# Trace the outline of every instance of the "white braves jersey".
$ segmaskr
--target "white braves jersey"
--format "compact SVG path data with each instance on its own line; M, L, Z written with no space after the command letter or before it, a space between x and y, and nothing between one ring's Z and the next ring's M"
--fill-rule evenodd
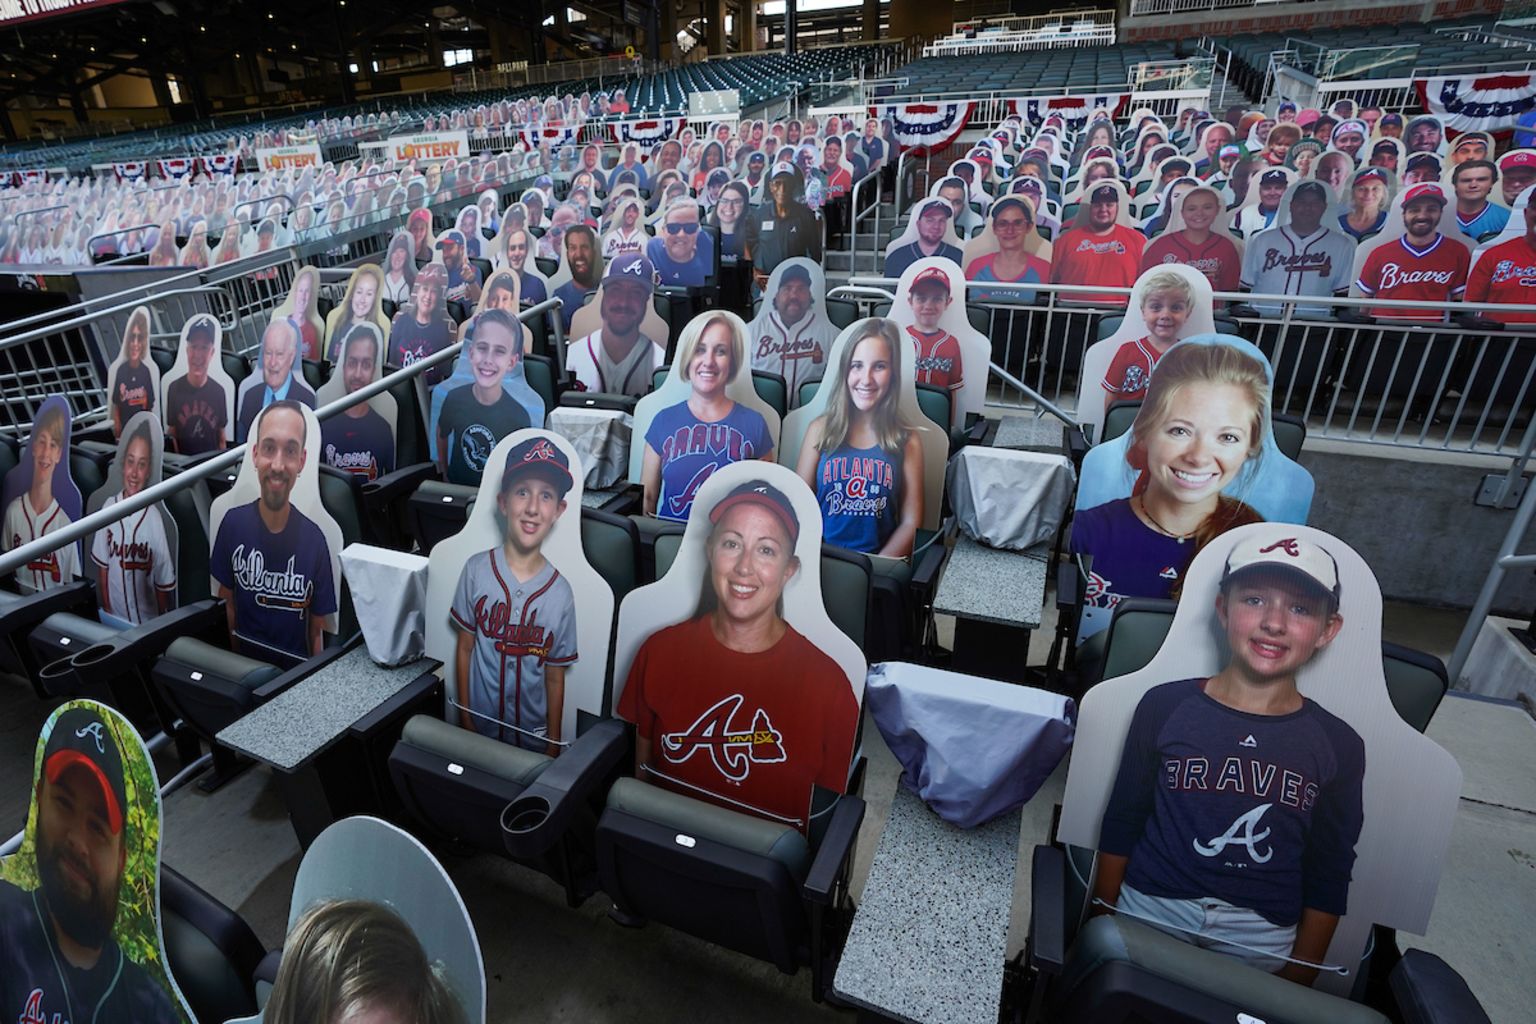
M1343 232L1324 226L1309 236L1300 238L1288 225L1265 230L1252 237L1245 245L1241 281L1244 290L1259 294L1278 294L1317 297L1326 297L1349 290L1356 247L1355 240ZM1325 315L1330 308L1325 305L1298 305L1295 312L1304 315ZM1279 304L1254 302L1255 309L1274 316L1280 312Z
M71 521L55 499L39 514L34 514L25 492L12 501L5 514L0 545L6 550L12 550L67 526ZM15 573L18 588L28 593L49 589L75 579L79 573L78 544L71 543L63 548L30 560Z
M602 248L602 254L605 261L627 253L643 253L647 242L650 237L643 229L637 228L627 233L620 227L604 236Z
M754 321L751 354L751 368L781 375L785 379L790 405L797 404L800 385L823 378L828 355L840 331L822 313L811 311L795 325L785 325L777 312L770 309L765 316Z
M95 534L90 553L98 570L105 573L106 589L100 596L105 612L134 624L149 620L158 614L157 595L173 593L176 585L175 553L171 551L159 506L150 506L105 527ZM123 497L121 492L108 498L102 508L109 508Z
M641 335L638 344L650 343L652 356L648 366L644 359L631 372L628 379L621 381L606 381L601 371L597 351L602 342L601 329L568 345L566 368L579 382L584 390L596 392L623 394L638 396L646 394L651 390L651 377L654 370L662 365L665 359L665 349Z

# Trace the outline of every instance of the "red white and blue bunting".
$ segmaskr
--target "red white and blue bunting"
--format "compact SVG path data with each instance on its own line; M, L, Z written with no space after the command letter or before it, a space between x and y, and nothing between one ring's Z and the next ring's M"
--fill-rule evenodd
M158 161L158 171L160 177L178 181L190 175L195 168L195 161L191 158L167 158Z
M1010 100L1011 110L1029 124L1038 127L1051 115L1059 115L1069 129L1075 132L1083 128L1094 111L1101 108L1108 110L1113 118L1121 117L1130 99L1130 92L1121 93L1023 98Z
M870 106L871 117L890 118L894 137L902 149L933 152L948 146L964 129L976 105L971 100L948 103L913 103Z
M14 172L15 183L19 186L24 186L30 184L41 184L47 182L47 169L27 169Z
M1415 82L1424 110L1438 117L1450 135L1473 130L1492 130L1495 126L1508 125L1536 108L1536 72L1476 77L1436 77Z
M647 119L614 121L609 125L614 142L621 145L633 142L645 148L680 134L687 122L685 117L678 116Z
M552 124L526 125L520 129L520 135L524 143L532 149L537 149L546 144L554 148L575 143L579 135L580 125Z
M137 182L143 179L147 173L148 165L146 161L127 161L115 163L113 167L116 178L121 181Z
M229 175L234 174L238 167L238 155L233 153L221 153L201 157L201 163L202 169L206 175Z

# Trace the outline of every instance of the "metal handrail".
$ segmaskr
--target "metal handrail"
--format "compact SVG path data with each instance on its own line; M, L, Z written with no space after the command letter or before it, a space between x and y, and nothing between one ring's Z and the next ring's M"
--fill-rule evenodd
M857 250L858 222L873 212L875 217L873 232L878 250L879 212L880 197L878 179L882 169L878 169L870 172L856 182L851 190L849 208L850 213L848 229L849 237L849 247L847 251L850 261L850 272L854 269L852 265ZM872 206L860 211L858 204L859 193L863 185L872 179L876 179L875 200Z
M198 482L214 476L243 461L249 442L245 442L182 471L170 478L103 508L40 538L0 554L0 576L11 573L34 558L45 555L154 504ZM316 419L323 421L388 390L458 356L465 342L459 341L315 410ZM518 313L519 322L564 306L560 298L550 298Z

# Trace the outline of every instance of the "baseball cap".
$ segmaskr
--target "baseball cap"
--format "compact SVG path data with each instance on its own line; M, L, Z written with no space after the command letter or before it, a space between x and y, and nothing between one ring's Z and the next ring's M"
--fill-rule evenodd
M1289 178L1283 170L1277 169L1273 169L1263 172L1260 178L1260 185L1272 185L1276 184L1285 185L1289 184Z
M1518 168L1536 167L1536 152L1525 150L1527 151L1517 151L1505 154L1498 162L1498 167L1502 171Z
M1378 126L1393 125L1401 126L1403 123L1403 118L1401 114L1397 113L1386 113L1379 119Z
M1485 149L1489 148L1487 140L1480 136L1476 135L1464 136L1458 139L1453 150L1459 150L1464 147L1477 146Z
M55 783L66 770L77 765L87 768L102 788L109 824L114 834L121 832L126 813L126 797L122 759L116 743L100 714L87 706L75 706L66 710L55 719L44 751L43 770L49 783Z
M756 163L761 164L766 163L766 155L761 151L754 151L749 154L748 159L748 164Z
M217 321L213 316L206 314L199 314L194 316L189 320L186 330L186 339L189 344L196 342L205 343L211 345L217 332Z
M1361 121L1353 119L1347 119L1338 123L1333 134L1335 138L1352 133L1359 134L1363 137L1368 134L1365 124Z
M1296 123L1303 127L1307 127L1315 123L1319 117L1319 111L1312 108L1306 108L1298 112L1296 119Z
M1447 198L1441 186L1436 183L1426 182L1413 185L1404 193L1402 205L1406 206L1422 198L1428 198L1439 202L1443 207L1447 202Z
M780 276L780 287L793 281L800 281L808 285L811 285L811 276L804 266L797 264L792 264L785 267Z
M943 200L939 200L924 204L919 213L919 217L932 213L937 213L942 214L945 218L949 218L953 217L954 212L951 204Z
M1314 195L1325 202L1329 199L1326 188L1322 183L1310 180L1299 183L1292 195L1292 201L1304 195Z
M1226 144L1221 146L1218 152L1218 158L1236 157L1241 154L1238 146L1234 144Z
M1228 556L1222 580L1223 587L1238 575L1258 570L1279 570L1318 591L1337 599L1341 593L1337 562L1329 552L1308 540L1298 537L1271 538L1267 531L1255 531L1237 543Z
M1383 139L1376 142L1372 148L1372 153L1385 152L1396 152L1396 147L1393 140L1389 139Z
M619 281L643 287L648 293L654 291L655 271L651 261L641 253L627 253L616 258L610 262L604 277L605 281Z
M531 473L543 476L557 487L562 498L570 489L574 482L568 458L564 452L546 437L534 437L512 447L508 454L500 487L503 493L517 478Z
M928 267L916 275L909 290L914 291L920 286L928 284L938 284L948 293L951 289L951 282L948 274L941 267Z
M1383 169L1378 167L1368 167L1357 173L1354 179L1354 184L1358 184L1370 180L1375 179L1387 184L1388 180L1387 175Z
M1406 167L1411 171L1419 167L1428 165L1433 167L1438 171L1440 167L1440 160L1435 154L1429 153L1419 153L1409 156Z
M1119 191L1110 185L1101 185L1095 187L1090 197L1090 203L1117 201L1119 200Z
M434 249L439 250L443 250L450 244L462 247L466 245L464 234L460 231L456 229L451 229L446 231L435 242Z
M1114 152L1112 147L1101 145L1090 147L1084 154L1084 160L1103 158L1114 158Z
M441 264L435 263L429 263L418 271L416 278L417 283L423 283L446 287L448 282L447 268Z
M770 179L782 176L788 176L796 179L798 175L793 165L787 162L781 162L774 165L770 174Z
M787 530L792 545L798 541L799 527L798 518L790 501L780 490L763 480L753 480L741 484L731 490L725 498L718 502L710 512L710 524L717 524L727 511L736 506L744 504L756 504L773 514Z

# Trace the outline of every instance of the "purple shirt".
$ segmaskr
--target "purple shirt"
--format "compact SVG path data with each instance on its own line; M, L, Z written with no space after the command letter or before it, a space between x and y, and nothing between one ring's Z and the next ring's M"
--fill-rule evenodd
M1135 515L1129 499L1119 499L1075 513L1069 543L1070 552L1093 556L1085 598L1079 641L1107 627L1117 604L1126 597L1169 599L1196 553L1193 539L1181 541L1149 528Z
M646 444L661 458L661 484L656 513L659 518L686 521L698 489L718 468L736 462L769 456L773 448L773 440L763 415L737 402L723 420L712 423L699 422L685 401L658 411L646 433Z

